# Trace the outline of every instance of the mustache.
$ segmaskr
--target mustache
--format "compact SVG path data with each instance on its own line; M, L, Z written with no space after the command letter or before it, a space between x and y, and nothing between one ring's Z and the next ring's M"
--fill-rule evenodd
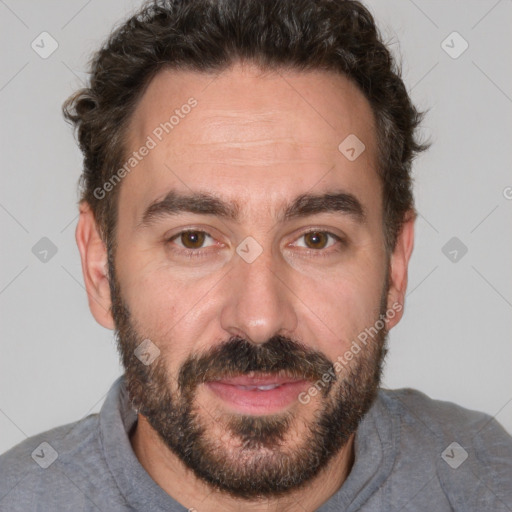
M209 381L257 373L274 374L312 381L316 381L322 378L326 373L330 373L330 379L325 389L326 394L330 387L336 380L333 364L322 352L310 349L302 344L284 336L274 336L263 344L257 345L239 337L232 337L228 341L213 348L208 353L201 355L197 354L190 356L182 366L178 376L178 385L182 391L192 392L198 385Z

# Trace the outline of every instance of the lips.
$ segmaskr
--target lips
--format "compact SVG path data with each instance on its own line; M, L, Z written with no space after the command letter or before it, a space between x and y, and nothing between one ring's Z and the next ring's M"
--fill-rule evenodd
M206 387L226 405L237 412L242 412L252 414L266 414L278 412L290 406L298 399L298 395L308 386L309 381L288 376L272 375L257 375L251 376L244 375L207 382Z
M249 386L241 385L235 386L237 389L252 390L267 391L279 387L279 384L268 384L270 385Z
M272 386L276 387L284 384L297 382L304 379L300 379L287 376L269 375L243 375L214 381L220 383L237 387L241 386L244 387L265 387Z

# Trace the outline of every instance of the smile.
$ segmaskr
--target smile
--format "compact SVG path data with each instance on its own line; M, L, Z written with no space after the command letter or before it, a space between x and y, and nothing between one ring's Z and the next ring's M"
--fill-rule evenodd
M258 415L282 412L298 401L299 394L307 388L310 382L304 379L299 379L291 377L271 375L251 376L241 376L206 382L206 387L222 405L233 412Z

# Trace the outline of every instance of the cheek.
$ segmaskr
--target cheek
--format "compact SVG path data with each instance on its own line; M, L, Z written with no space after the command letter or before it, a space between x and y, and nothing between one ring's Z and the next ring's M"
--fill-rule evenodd
M130 272L122 286L123 295L136 322L139 334L156 341L163 350L172 350L173 361L187 357L190 351L200 343L201 335L215 316L216 311L214 291L218 276L211 276L207 279L194 279L172 271L166 266L143 265L139 259L139 266Z
M331 273L327 279L302 279L300 296L305 298L304 302L308 307L307 315L310 325L316 325L317 333L318 347L329 359L334 360L346 351L361 332L374 325L380 314L380 306L384 283L384 274L373 262L373 267L369 265L356 268L344 268ZM312 335L314 327L307 331ZM325 334L319 336L319 331Z

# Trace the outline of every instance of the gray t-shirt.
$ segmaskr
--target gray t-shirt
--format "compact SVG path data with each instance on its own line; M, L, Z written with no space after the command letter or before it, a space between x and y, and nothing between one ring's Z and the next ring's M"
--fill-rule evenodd
M446 511L475 512L512 512L512 439L496 421L485 414L468 410L447 402L435 401L414 389L380 390L378 398L359 426L355 440L355 462L348 477L337 493L319 508L317 512L354 511L377 512L442 512ZM129 406L124 380L121 376L113 385L100 412L75 423L59 427L29 438L0 456L0 512L118 511L183 512L192 507L201 512L201 503L178 503L158 486L139 463L132 449L128 434L138 418Z

